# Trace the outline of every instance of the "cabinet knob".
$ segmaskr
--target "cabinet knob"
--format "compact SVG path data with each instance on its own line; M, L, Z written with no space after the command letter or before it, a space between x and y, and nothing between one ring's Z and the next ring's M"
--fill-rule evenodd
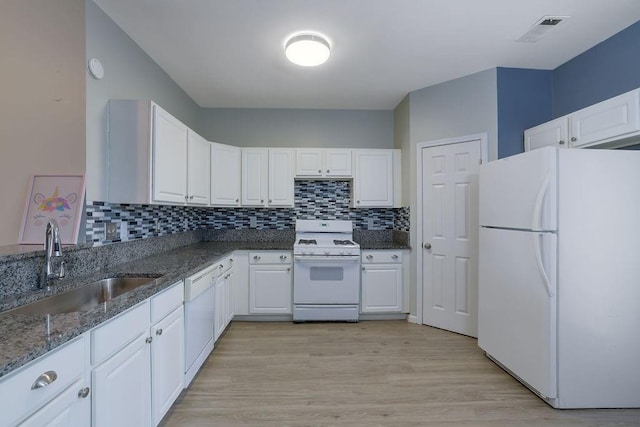
M398 255L393 254L391 258L395 260L396 259L398 259Z
M561 145L565 144L565 141L564 140L560 140L558 143Z
M185 195L184 197L186 202L188 199L188 195Z
M289 272L291 271L291 268L289 267L287 267L286 271Z
M45 387L49 385L54 382L57 378L57 373L54 371L47 371L40 375L35 381L30 388L33 390Z
M261 198L260 203L264 203L264 199L262 199Z
M327 168L326 173L330 173L330 170L328 169Z
M256 256L253 257L255 261L256 260L260 260L261 258L261 257L256 255Z
M322 173L322 170L318 170L318 173Z
M160 330L159 328L156 332L156 335L160 336L161 334L162 336L163 330L161 327Z
M239 199L235 199L235 202L238 203L239 201Z
M86 387L79 390L78 395L79 398L87 398L90 392L90 388L88 387Z
M270 200L267 202L272 203L272 199L268 199Z
M366 257L367 259L371 259L374 257L371 255L367 255Z
M145 341L148 345L149 344L152 342L153 338L154 337L147 337Z
M223 267L223 264L221 264L217 267L220 269L223 269L224 265Z
M195 197L192 195L190 197L189 195L189 200L191 200Z
M357 204L360 204L360 202L361 201L357 200Z
M573 142L577 141L577 138L575 137L571 137L571 141Z
M365 271L365 267L363 265L362 270L363 271Z
M426 248L427 250L431 249L432 245L430 243L426 243L423 245L425 250Z
M286 260L287 258L287 256L285 255L281 255L280 258L282 260Z

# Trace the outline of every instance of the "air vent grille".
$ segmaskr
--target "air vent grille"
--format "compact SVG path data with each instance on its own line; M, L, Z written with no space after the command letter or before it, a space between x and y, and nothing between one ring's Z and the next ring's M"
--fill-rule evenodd
M554 28L567 19L571 17L568 16L544 16L533 25L523 36L515 41L522 42L536 42L542 38L547 32Z

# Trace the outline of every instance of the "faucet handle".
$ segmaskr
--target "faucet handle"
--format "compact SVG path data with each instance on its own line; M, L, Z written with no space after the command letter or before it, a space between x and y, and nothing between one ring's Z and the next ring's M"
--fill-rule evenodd
M60 267L58 275L58 278L64 278L66 273L65 268L65 262L61 260Z

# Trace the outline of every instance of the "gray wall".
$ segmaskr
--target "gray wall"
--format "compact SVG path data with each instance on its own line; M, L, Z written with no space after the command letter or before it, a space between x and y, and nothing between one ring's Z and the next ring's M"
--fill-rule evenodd
M84 0L3 0L0 15L0 57L2 58L0 95L0 193L2 200L0 207L0 245L9 245L17 243L22 220L25 201L32 174L81 174L85 172L85 109Z
M224 108L207 108L201 109L199 126L202 136L211 141L240 146L303 147L325 147L334 148L338 147L357 148L393 148L393 110L328 110L306 109L246 109Z
M151 99L196 131L200 108L154 61L91 0L86 0L86 58L98 58L102 63L105 70L105 77L101 80L95 80L87 72L86 77L86 148L87 200L106 200L107 192L107 121L106 109L108 99Z
M403 164L402 174L404 183L409 183L402 191L408 192L410 199L410 240L412 248L410 255L410 281L413 285L410 290L410 313L416 315L416 298L417 274L417 257L421 252L418 246L422 240L416 234L417 186L417 151L416 147L417 143L475 134L486 133L488 137L488 157L490 161L497 158L497 72L495 68L415 91L409 94L409 127L410 137L408 143L405 134L396 133L396 145L403 150L403 158L409 157L408 164ZM406 113L407 107L404 100L396 109L395 115L402 118Z

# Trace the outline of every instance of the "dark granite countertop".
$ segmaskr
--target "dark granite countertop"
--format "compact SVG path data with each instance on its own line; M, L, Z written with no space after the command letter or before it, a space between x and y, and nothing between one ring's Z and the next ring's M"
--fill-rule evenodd
M108 277L139 276L151 278L150 283L92 308L76 312L50 315L46 318L41 315L12 315L11 312L0 313L0 377L5 375L89 330L94 327L145 300L180 280L205 268L235 250L290 250L294 242L225 241L223 242L203 242L180 248L113 266L75 280L61 283L50 292L42 291L31 292L1 301L2 309L6 310L84 285Z
M198 243L128 262L117 264L88 275L68 281L63 281L51 291L38 291L30 292L0 301L0 310L7 310L108 277L140 276L150 278L150 283L97 306L81 311L51 315L13 315L9 312L0 312L0 378L5 375L52 350L161 291L180 280L205 268L235 250L292 250L293 241L252 241L219 241ZM409 249L407 244L395 241L366 240L361 243L361 249Z

